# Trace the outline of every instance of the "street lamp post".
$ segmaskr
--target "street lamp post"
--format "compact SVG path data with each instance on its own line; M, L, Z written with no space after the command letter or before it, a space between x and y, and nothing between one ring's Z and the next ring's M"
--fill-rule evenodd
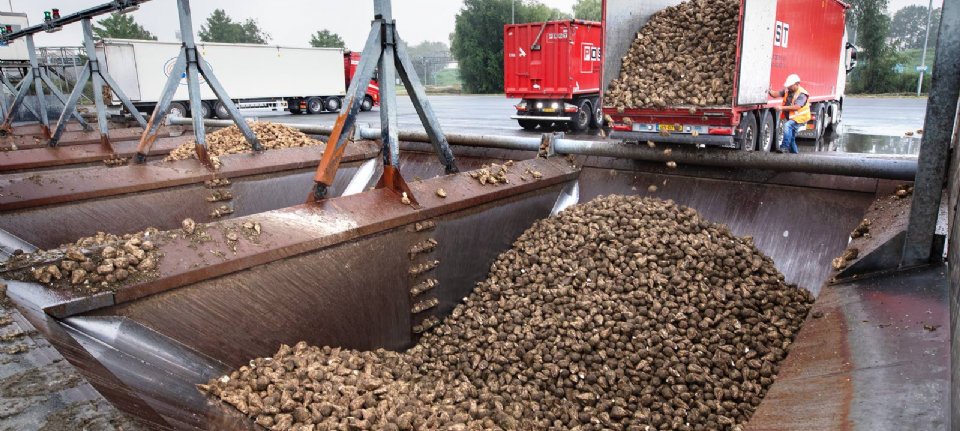
M925 39L922 53L921 58L921 62L919 74L917 92L917 96L921 95L924 76L926 69L925 60L928 44L929 39L932 15L932 10L933 0L930 0L928 8L928 17L927 21Z

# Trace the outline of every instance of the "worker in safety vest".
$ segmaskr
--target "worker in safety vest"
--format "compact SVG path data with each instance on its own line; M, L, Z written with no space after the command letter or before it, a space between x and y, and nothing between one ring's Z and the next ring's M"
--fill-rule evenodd
M784 90L777 91L770 89L768 91L771 97L781 97L783 100L782 105L778 108L788 120L784 125L783 136L783 140L777 151L781 153L785 151L792 153L798 153L798 149L796 143L796 134L800 128L810 121L811 117L811 112L808 92L799 85L800 79L797 74L791 74L787 78L784 84Z

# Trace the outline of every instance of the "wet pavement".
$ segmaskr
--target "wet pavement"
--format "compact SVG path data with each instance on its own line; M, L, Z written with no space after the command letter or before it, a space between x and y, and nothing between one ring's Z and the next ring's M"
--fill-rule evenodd
M802 152L819 151L901 155L918 154L921 136L916 132L922 129L926 106L926 98L916 98L846 97L840 133L832 133L821 142L800 139L799 144ZM511 136L538 136L540 132L523 131L510 116L515 113L513 106L519 99L509 99L501 95L431 95L430 100L444 130L451 132ZM326 125L333 124L336 118L335 112L316 115L295 115L265 111L248 111L247 116L276 122ZM412 130L421 129L418 117L408 97L398 96L398 121L401 130ZM379 110L360 113L359 122L379 127ZM567 135L571 138L598 139L597 132ZM909 131L915 136L906 136Z

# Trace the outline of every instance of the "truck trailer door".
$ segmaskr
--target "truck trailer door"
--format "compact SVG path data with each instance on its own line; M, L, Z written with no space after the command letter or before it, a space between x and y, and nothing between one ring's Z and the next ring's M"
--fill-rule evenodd
M770 80L773 57L773 50L775 35L777 0L744 0L744 13L741 25L740 46L739 77L737 91L737 105L765 104L769 98L767 91L771 84Z
M124 43L106 43L97 48L97 53L102 65L104 65L111 76L117 83L122 91L133 101L136 102L141 100L141 96L135 51L133 45ZM118 103L120 101L114 97L114 102Z

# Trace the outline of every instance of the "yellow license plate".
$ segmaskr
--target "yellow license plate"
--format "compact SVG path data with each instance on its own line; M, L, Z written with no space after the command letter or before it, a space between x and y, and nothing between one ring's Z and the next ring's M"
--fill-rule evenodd
M553 108L544 108L543 107L542 112L546 112L550 113L558 111L557 110Z
M661 124L657 127L659 131L665 131L669 132L680 131L683 129L680 125L672 124Z

